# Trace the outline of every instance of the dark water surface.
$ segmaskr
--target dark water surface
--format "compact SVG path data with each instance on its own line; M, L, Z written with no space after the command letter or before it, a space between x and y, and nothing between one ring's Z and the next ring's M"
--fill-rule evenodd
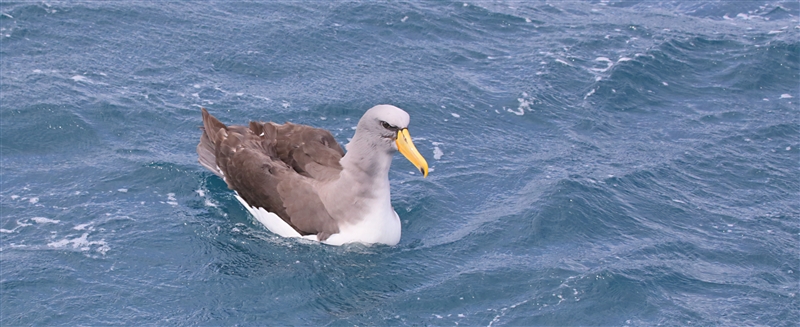
M0 325L416 325L467 326L574 325L796 325L800 318L800 5L795 1L720 1L418 2L410 4L361 2L3 2L0 6L0 164ZM380 102L395 104L412 114L411 133L433 170L425 180L398 154L391 171L393 203L403 222L403 237L399 245L330 247L279 238L264 229L241 206L223 182L195 162L202 105L226 123L244 124L250 119L305 123L330 129L340 143L346 143L363 111Z

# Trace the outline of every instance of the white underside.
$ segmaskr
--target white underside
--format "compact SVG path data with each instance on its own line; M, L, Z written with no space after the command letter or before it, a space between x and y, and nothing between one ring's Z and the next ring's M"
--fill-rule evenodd
M339 233L332 235L322 243L338 246L349 243L359 243L370 244L377 243L391 245L395 245L399 242L401 235L401 226L399 217L395 211L389 206L387 211L386 208L378 209L373 212L356 224L347 224L339 226ZM252 215L270 231L282 237L297 238L302 238L315 241L318 240L316 235L301 235L293 228L276 214L268 211L263 208L256 208L251 206L236 193L236 197L248 210Z
M262 208L256 208L251 206L242 198L237 193L236 197L248 210L252 215L270 231L283 237L302 237L298 232L277 215Z

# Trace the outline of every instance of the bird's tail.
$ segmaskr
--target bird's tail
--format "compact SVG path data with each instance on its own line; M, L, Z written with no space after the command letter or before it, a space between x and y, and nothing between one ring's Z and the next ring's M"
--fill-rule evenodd
M215 150L222 140L223 136L227 132L227 127L221 122L213 116L209 114L205 108L201 108L202 112L203 125L201 128L203 131L200 141L196 149L199 163L217 175L223 178L223 176L216 162Z

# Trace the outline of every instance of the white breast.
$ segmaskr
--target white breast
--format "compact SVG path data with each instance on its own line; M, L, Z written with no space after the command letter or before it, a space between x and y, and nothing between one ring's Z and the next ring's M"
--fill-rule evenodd
M401 237L401 225L399 217L395 211L389 205L388 208L381 208L370 214L360 221L353 224L344 224L339 226L339 233L330 236L324 243L334 245L339 245L356 242L360 243L369 244L377 243L391 245L396 245L399 241Z
M391 245L397 245L401 237L401 225L399 217L390 205L374 206L375 210L356 223L339 225L339 233L332 235L322 243L339 246L348 243L357 243L372 244L377 243ZM307 235L303 236L277 215L262 208L256 208L251 206L236 193L236 197L248 210L252 215L270 231L282 237L299 237L316 241L316 235Z

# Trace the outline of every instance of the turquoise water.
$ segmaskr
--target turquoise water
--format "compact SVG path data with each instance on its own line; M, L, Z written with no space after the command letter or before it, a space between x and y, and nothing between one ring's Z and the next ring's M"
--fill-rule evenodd
M340 3L306 2L229 3L135 2L0 3L0 325L430 325L455 326L588 325L796 325L800 318L800 22L800 5L794 1L653 2L649 1L491 2ZM398 246L327 246L279 238L259 225L236 200L224 182L196 163L201 105L226 123L245 124L249 119L310 124L328 129L345 145L363 111L379 103L392 103L411 113L411 136L433 169L425 180L398 154L391 171L393 203L402 220L403 236Z

